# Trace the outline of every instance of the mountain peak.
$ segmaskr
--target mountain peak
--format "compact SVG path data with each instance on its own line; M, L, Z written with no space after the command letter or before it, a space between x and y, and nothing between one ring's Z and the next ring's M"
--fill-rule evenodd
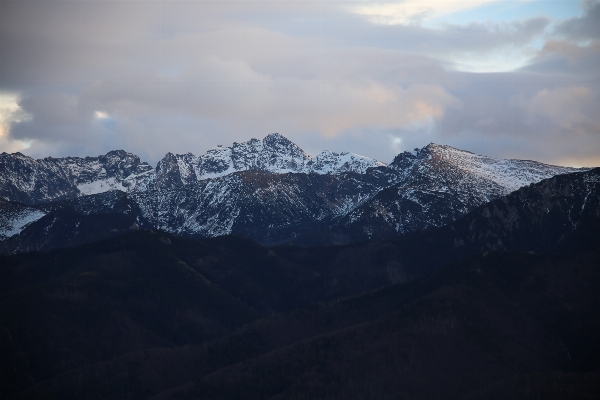
M185 155L165 156L157 166L157 182L161 180L158 175L166 174L169 168L165 168L165 161L169 158L172 171L171 176L176 176L175 168L181 173L181 183L186 184L201 180L223 176L239 171L245 171L250 170L276 174L289 173L337 174L347 172L365 173L368 168L386 165L370 158L347 152L337 153L326 151L315 157L309 155L297 145L284 136L278 133L271 133L261 140L254 138L242 143L235 142L229 147L219 145L207 151L204 155L197 157L190 153Z
M413 152L405 151L397 155L390 165L402 168L409 164L415 159L425 159L430 158L439 160L442 159L455 159L462 156L469 157L471 156L480 157L471 152L455 148L448 145L441 145L432 142L421 148L414 148Z
M466 154L470 154L474 155L475 154L469 151L456 148L448 145L444 145L438 144L431 142L426 146L421 149L421 151L425 151L425 150L431 153L448 152Z
M281 141L293 143L291 141L284 136L278 133L270 133L272 134L268 134L263 140L263 142L266 142Z
M27 156L20 152L10 153L2 152L0 155L1 156L4 158L11 159L19 159L24 160L22 159L28 160L35 161L34 159L28 156Z
M106 156L115 156L124 157L133 154L129 153L122 149L117 149L119 150L112 150L107 153Z

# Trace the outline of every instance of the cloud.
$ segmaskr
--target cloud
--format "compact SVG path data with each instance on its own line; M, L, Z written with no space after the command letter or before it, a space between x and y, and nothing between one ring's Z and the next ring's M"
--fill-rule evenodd
M90 127L91 121L99 115L97 110L119 121L150 120L162 123L182 118L194 119L204 126L221 123L225 129L236 130L241 126L253 126L258 135L278 129L292 134L300 132L319 132L327 137L337 136L348 130L371 127L385 129L429 123L442 117L448 108L457 106L460 102L440 86L432 84L392 85L368 79L341 80L286 78L276 78L256 72L247 63L240 60L226 60L210 57L173 78L157 75L112 78L97 82L83 89L80 97L76 98L62 94L23 100L20 105L34 117L28 123L15 125L12 133L15 138L31 138L63 140L74 140L81 137L81 129ZM63 134L43 129L47 126L56 126ZM178 128L175 122L172 129Z
M19 107L18 100L18 95L11 93L4 93L0 92L0 150L8 152L14 152L26 149L30 146L30 142L26 141L14 140L9 136L11 124L27 121L32 117Z
M475 20L461 24L437 24L435 29L419 22L469 7L471 16L478 2L340 2L336 1L214 2L22 2L0 2L0 92L18 93L3 121L2 150L19 149L36 156L95 155L121 147L155 163L168 151L202 153L212 146L280 132L310 151L354 151L389 162L397 151L421 146L434 141L493 156L535 158L549 162L565 160L593 160L592 150L600 153L596 112L600 90L600 43L595 39L597 4L590 3L583 16L563 21L537 15L497 22Z
M455 69L486 71L511 70L524 65L535 53L533 43L542 37L551 20L541 16L522 20L503 22L474 22L462 25L446 24L441 28L433 28L416 25L381 25L348 19L347 23L340 23L320 28L320 32L328 37L336 38L340 43L350 48L358 48L369 47L422 55L453 65Z
M443 1L428 1L407 0L392 2L372 1L359 3L349 7L350 12L366 17L370 22L378 24L387 25L408 24L420 22L425 19L430 19L457 12L478 7L484 4L492 2L491 0L480 0L458 1L451 0Z
M600 2L594 1L588 1L584 3L586 7L585 13L582 17L569 19L559 24L556 29L557 33L561 34L570 39L587 41L585 40L595 40L600 39Z
M584 86L569 86L567 87L561 87L551 90L545 89L535 94L527 104L527 109L530 117L529 122L531 124L535 123L537 119L541 117L547 119L560 129L570 133L576 133L582 135L590 134L600 138L600 116L597 114L600 109L600 104L596 99L592 90Z
M28 120L13 121L10 128L10 136L16 139L26 140L39 139L45 141L68 140L75 140L82 131L85 116L80 112L77 96L60 93L55 94L26 97L19 100L18 105L21 110L31 116Z

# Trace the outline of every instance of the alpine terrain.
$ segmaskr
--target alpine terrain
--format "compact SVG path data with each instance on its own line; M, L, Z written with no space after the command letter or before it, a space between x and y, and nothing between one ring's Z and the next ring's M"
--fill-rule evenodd
M134 155L121 150L108 152L105 156L33 159L18 153L0 155L0 196L5 200L1 202L0 238L4 243L1 251L15 252L47 249L89 241L88 233L94 232L94 239L138 228L157 229L188 237L210 237L233 234L249 237L263 244L294 242L300 244L343 243L389 237L447 224L478 206L527 185L556 175L581 171L574 168L547 165L533 161L495 159L433 143L414 151L400 154L389 164L351 153L335 153L327 151L312 157L280 134L270 134L262 140L255 139L229 147L219 146L201 156L168 154L153 168ZM107 219L91 215L120 214Z
M11 399L288 399L299 398L322 399L532 399L595 399L600 389L600 209L600 168L548 178L479 206L449 224L388 239L333 246L280 246L267 248L240 236L191 239L153 230L135 229L85 244L50 251L0 255L0 396ZM139 211L126 193L112 192L68 200L79 207L49 204L39 222L55 233L77 230L100 233L111 224L125 230ZM101 207L113 203L113 212L85 215L86 207ZM52 242L54 235L31 236L30 243ZM16 216L36 213L24 205L12 208ZM76 229L58 221L65 221L78 220Z

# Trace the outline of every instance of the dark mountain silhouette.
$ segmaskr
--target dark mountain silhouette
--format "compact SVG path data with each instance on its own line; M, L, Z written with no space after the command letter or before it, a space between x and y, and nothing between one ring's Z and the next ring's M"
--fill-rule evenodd
M600 269L600 169L552 177L477 208L450 225L392 239L339 246L312 247L284 246L265 248L245 238L228 236L194 241L162 232L139 230L70 248L0 257L0 335L2 354L2 395L17 398L257 398L486 398L490 396L532 398L592 398L598 391L600 363ZM49 213L60 212L85 215L82 209L49 208ZM129 210L128 201L120 201L122 211ZM133 218L121 211L119 218ZM47 229L61 235L60 228Z

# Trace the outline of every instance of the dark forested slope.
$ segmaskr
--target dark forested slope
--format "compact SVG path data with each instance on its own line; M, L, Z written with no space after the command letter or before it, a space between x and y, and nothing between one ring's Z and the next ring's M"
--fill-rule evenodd
M548 392L581 398L598 391L600 360L600 242L599 169L554 177L477 208L453 224L387 241L375 241L342 246L265 248L247 239L232 237L192 240L160 232L141 230L67 249L0 257L0 305L1 395L22 398L166 398L435 398L488 397L491 393L528 394L534 398Z

